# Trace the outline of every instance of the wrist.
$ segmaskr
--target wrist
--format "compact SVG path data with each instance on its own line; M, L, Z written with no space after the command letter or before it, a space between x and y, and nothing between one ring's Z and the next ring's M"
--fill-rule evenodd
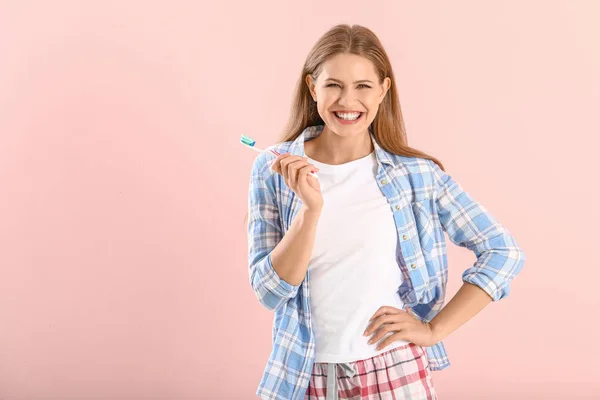
M313 216L317 217L320 216L322 210L322 206L313 207L309 208L308 206L304 205L302 205L300 210L304 216Z
M434 339L435 343L437 343L443 340L445 336L444 332L443 334L443 330L439 325L439 324L432 320L432 321L428 323L428 325L431 331L433 339Z

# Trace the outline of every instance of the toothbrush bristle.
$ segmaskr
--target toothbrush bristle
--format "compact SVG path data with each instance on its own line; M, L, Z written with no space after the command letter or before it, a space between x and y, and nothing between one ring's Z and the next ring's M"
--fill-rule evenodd
M241 139L241 143L242 143L249 146L254 146L256 142L252 139L244 135L242 135Z

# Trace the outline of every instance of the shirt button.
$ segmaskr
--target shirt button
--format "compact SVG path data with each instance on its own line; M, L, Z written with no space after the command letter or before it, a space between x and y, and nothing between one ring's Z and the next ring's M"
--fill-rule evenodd
M382 181L381 179L381 183L385 185L386 183L387 185L387 180L383 179Z
M400 206L398 205L395 206L396 210L400 210Z
M407 235L404 235L402 236L403 240L407 240L408 236L407 238Z
M414 269L416 269L416 265L415 264L411 264L411 268Z

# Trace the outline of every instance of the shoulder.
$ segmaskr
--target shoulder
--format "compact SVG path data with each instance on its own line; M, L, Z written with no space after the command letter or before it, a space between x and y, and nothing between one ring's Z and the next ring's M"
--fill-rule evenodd
M408 176L423 179L431 183L432 180L435 181L436 176L441 170L437 164L431 160L425 158L413 156L406 156L390 153L390 157L395 165L394 170L395 170Z

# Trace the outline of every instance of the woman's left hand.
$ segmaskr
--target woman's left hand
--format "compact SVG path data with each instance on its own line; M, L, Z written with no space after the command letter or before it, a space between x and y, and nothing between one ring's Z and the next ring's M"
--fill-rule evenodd
M397 340L405 340L424 347L431 346L438 342L435 336L431 325L418 319L411 313L408 307L404 310L389 306L381 306L371 318L372 323L365 332L364 336L368 336L372 333L379 329L369 342L371 344L379 340L389 332L396 332L389 336L377 346L377 350L382 349Z

